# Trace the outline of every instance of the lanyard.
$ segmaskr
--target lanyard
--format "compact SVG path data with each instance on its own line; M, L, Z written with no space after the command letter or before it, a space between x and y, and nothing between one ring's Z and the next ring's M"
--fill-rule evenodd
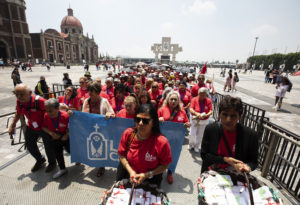
M167 120L169 121L173 121L179 110L177 109L179 108L175 108L171 114L169 119Z
M109 94L111 88L106 88L106 94Z
M29 117L31 117L30 112L29 111L31 107L32 97L31 95L28 107L25 108L26 111ZM21 107L24 108L24 107L20 102Z
M185 90L182 96L181 92L179 92L179 93L181 97L181 99L182 103L185 96L186 92Z
M120 111L124 100L124 95L121 100L120 105L118 102L120 101L118 101L116 97L116 100L117 112L119 112Z
M70 100L71 102L71 96L69 99L67 104L66 101L66 95L64 98L64 103L69 106Z
M203 113L205 105L205 100L204 102L200 102L199 100L200 109L201 113Z
M54 126L56 130L57 133L58 131L59 122L60 114L61 114L59 110L56 123L55 122L53 119L51 119Z

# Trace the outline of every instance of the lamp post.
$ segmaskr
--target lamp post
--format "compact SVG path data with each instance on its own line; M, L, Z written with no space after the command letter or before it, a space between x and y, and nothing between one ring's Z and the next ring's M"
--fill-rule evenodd
M253 53L252 57L253 55L254 57L256 47L257 41L259 37L255 37L255 43Z

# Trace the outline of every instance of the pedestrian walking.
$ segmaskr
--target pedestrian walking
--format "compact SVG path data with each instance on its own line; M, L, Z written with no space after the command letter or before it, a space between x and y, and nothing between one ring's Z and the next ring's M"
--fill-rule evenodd
M275 106L272 108L276 111L280 110L282 106L283 98L284 98L289 87L289 81L287 77L282 77L281 82L281 83L276 85L275 103Z
M46 99L49 99L49 88L47 84L44 76L40 76L40 80L35 87L35 94L43 97Z
M13 80L14 88L17 84L21 84L22 82L20 77L19 68L17 67L15 67L11 74L11 79Z
M49 63L47 63L46 66L47 70L50 71L50 67L51 68Z
M224 93L227 87L228 90L227 91L228 93L231 89L232 74L229 72L228 71L228 75L225 82L224 89Z
M72 80L69 78L69 74L67 73L63 73L63 77L64 76L62 81L63 81L64 88L68 88L66 87L72 86Z
M28 71L31 71L32 73L32 69L30 61L28 63Z
M234 72L234 76L232 82L232 91L237 91L236 87L236 83L239 82L239 78L237 72Z

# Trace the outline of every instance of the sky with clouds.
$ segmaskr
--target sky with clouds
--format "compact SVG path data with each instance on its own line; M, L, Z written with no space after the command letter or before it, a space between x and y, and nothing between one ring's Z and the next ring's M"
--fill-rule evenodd
M286 53L300 51L300 11L300 0L83 0L26 0L27 8L26 12L30 33L40 32L41 29L53 28L59 31L62 18L67 15L67 9L70 4L75 16L80 20L85 34L93 35L101 53L108 53L113 56L120 55L134 57L154 57L151 48L152 43L161 43L161 37L172 37L171 43L178 43L184 50L177 55L177 60L211 61L215 60L233 61L237 59L241 62L245 61L252 54L256 36L259 37L255 54Z

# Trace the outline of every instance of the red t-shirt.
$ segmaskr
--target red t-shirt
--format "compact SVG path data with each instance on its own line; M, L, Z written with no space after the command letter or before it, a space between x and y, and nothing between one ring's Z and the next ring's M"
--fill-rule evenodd
M88 90L86 89L84 90L80 88L78 88L77 91L77 98L79 102L80 105L83 105L84 100L87 98L88 98Z
M133 128L127 128L122 135L118 150L118 155L127 157L127 159L133 170L137 173L144 173L151 170L155 169L158 165L167 165L171 163L172 159L170 146L168 140L162 135L155 136L151 134L148 139L143 141L139 141L134 137L131 143L129 150L127 152L128 144L129 140L130 142L130 137L134 130Z
M181 97L181 101L184 105L185 106L189 104L191 100L191 93L187 90L186 90L183 92L178 91Z
M103 91L101 91L99 95L101 97L106 98L109 102L110 104L111 99L109 95L105 94L107 93Z
M59 116L58 120L56 116L56 118L50 118L46 112L44 116L43 127L47 128L51 131L53 132L57 132L61 134L65 134L69 124L69 115L64 111L59 111Z
M58 101L60 102L58 103L63 103L67 105L69 108L73 108L78 109L79 105L78 99L76 98L74 98L66 99L66 96L59 96Z
M206 97L202 103L200 104L199 100L199 96L192 98L190 106L190 108L191 108L195 109L193 110L199 113L203 113L203 112L207 113L212 110L212 103L210 99ZM208 117L204 119L204 120L208 119Z
M114 96L111 100L111 105L113 109L116 114L121 110L125 108L125 106L124 101L125 97L122 97L121 100L117 100Z
M106 87L108 86L104 86L103 91L109 96L110 100L114 97L114 87L113 86L109 88Z
M233 155L232 157L235 157L235 153L236 141L237 133L236 129L234 132L227 132L223 127L223 132L228 143L230 149ZM221 156L226 157L230 157L230 156L227 149L224 141L222 136L220 136L220 138L218 150L218 155ZM229 164L223 165L225 164L218 164L218 167L221 168L225 168L230 165L227 165Z
M35 102L35 95L31 95L31 100L27 103L20 103L18 99L17 102L16 108L17 114L24 114L28 120L27 126L32 129L35 130L41 130L44 116L45 110L44 102L47 100L43 99L45 98L39 97L38 102L38 109L36 109Z
M198 96L198 90L202 87L207 87L205 83L200 85L199 83L197 84L196 84L192 87L191 91L191 95L194 97Z
M158 113L158 117L163 117L164 119L164 121L169 121L169 119L172 113L170 108L168 106L164 106L160 108L159 107ZM185 123L189 121L186 113L184 110L179 110L173 120L170 121L180 123Z
M117 113L116 117L125 118L130 119L134 119L135 115L135 113L131 115L128 114L126 110L127 109L123 109Z
M159 84L159 90L164 90L164 84L161 82L157 84Z
M158 96L161 95L162 95L162 91L161 90L157 90L159 91L152 93L154 92L149 92L151 99L151 100L155 100L156 101Z

